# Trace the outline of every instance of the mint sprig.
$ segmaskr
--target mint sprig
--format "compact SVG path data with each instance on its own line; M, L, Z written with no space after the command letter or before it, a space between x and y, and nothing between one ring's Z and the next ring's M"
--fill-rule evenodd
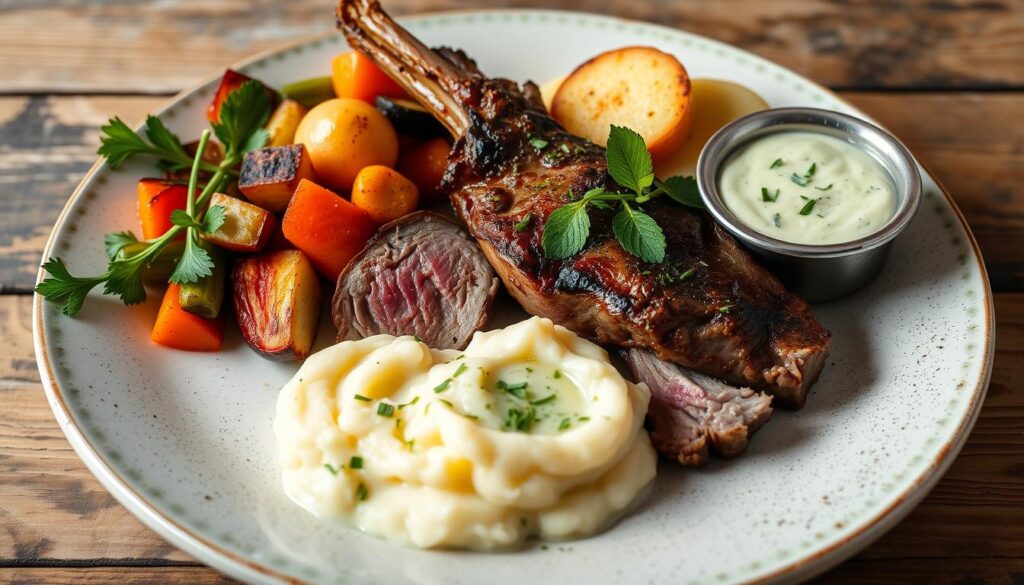
M619 209L612 221L613 233L624 250L646 262L660 263L665 260L666 242L663 230L641 206L657 196L666 195L680 205L703 209L696 182L692 177L674 176L660 182L654 177L653 163L642 136L628 128L612 125L607 143L606 156L608 172L618 185L630 191L625 193L611 192L599 187L585 193L582 198L555 209L549 216L543 228L542 241L545 256L552 259L565 259L578 253L585 247L590 231L589 206L610 211L617 205Z

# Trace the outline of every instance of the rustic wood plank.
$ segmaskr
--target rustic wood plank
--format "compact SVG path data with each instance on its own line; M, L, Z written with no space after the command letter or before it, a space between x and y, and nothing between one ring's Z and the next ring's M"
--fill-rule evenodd
M981 245L992 276L994 291L1024 291L1024 195L1019 186L1024 184L1024 124L1006 124L1024 110L1024 93L913 93L896 95L874 92L849 92L842 94L894 131L936 173L963 209ZM28 291L32 287L42 249L51 227L68 195L95 159L99 125L114 114L135 122L166 99L153 97L48 97L0 97L0 132L7 144L0 147L0 182L13 185L19 196L0 198L0 291Z
M915 582L933 577L942 566L952 573L995 583L1005 581L1006 575L1020 571L1024 556L1024 454L1024 388L1018 382L1024 378L1024 294L996 294L997 338L996 362L986 404L967 445L946 476L910 517L855 559L823 577L823 582L880 582L891 573L900 582ZM9 340L11 357L0 363L0 390L7 406L0 414L0 491L6 495L0 501L0 566L85 562L91 559L104 563L164 563L188 561L188 557L168 545L135 520L109 496L80 463L53 420L39 385L31 382L34 371L29 328L30 296L0 296L0 337ZM54 578L74 580L55 568ZM187 578L172 572L166 581ZM207 578L214 573L196 573L195 579ZM74 577L89 578L87 574L72 572ZM0 582L12 573L0 572Z
M28 291L34 282L41 253L51 229L65 202L88 168L95 162L99 126L115 114L134 124L167 98L137 97L128 98L114 97L10 97L0 99L0 131L4 144L0 146L0 184L7 195L0 197L0 291Z
M1024 87L1024 3L1020 0L911 0L900 2L834 2L826 0L787 0L780 2L741 0L706 2L699 0L605 0L562 0L555 5L568 10L591 11L660 23L702 34L752 50L829 86L872 88ZM333 1L319 0L207 2L203 0L171 0L163 2L124 2L109 0L70 4L62 0L23 0L0 11L0 74L7 92L97 92L138 93L172 92L212 73L234 61L298 37L333 29ZM548 0L384 0L385 7L395 14L455 9L506 7L553 7Z
M31 568L27 567L11 568L0 568L0 582L12 585L33 585L41 583L52 585L107 585L111 583L131 583L137 585L165 585L169 583L186 583L190 585L229 585L237 582L208 568L199 566L151 567L127 566L104 566L75 568L55 567Z

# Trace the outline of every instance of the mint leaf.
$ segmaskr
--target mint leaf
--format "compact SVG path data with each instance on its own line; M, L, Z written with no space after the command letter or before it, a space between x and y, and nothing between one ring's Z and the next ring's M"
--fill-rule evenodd
M584 248L590 229L590 221L585 200L576 202L560 207L550 214L545 224L542 236L542 244L546 257L554 259L564 259L577 253Z
M678 176L672 176L662 182L661 186L669 197L674 201L683 205L699 209L705 209L705 206L700 196L698 186L696 180L691 176L686 177Z
M654 219L639 209L634 209L627 203L623 201L622 208L613 219L613 231L617 239L625 250L631 254L647 262L656 263L662 262L665 256L666 244L664 233Z
M130 244L138 241L137 237L130 231L124 231L106 234L104 238L105 249L109 259L113 259L121 249Z
M609 173L616 182L624 187L633 191L640 195L645 189L653 184L654 178L653 163L643 138L633 130L623 127L612 125L610 131L606 148L606 158Z

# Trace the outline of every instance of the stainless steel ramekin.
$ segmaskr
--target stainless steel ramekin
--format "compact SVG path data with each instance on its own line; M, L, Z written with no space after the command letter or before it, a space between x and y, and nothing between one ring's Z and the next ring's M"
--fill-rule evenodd
M793 291L812 302L825 302L848 296L870 283L881 271L893 239L907 227L918 209L921 196L921 179L916 162L904 146L889 133L865 121L829 110L806 108L779 108L754 113L734 121L720 129L707 143L700 155L697 167L697 179L702 199L713 217L783 281ZM824 245L797 244L776 239L751 229L730 212L723 202L718 189L723 164L741 147L765 135L789 131L810 131L824 133L854 144L880 163L892 179L897 199L894 216L873 234L849 242Z

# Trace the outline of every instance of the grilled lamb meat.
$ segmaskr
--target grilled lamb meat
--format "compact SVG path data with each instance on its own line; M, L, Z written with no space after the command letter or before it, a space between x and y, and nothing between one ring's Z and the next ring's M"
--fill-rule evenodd
M487 322L499 282L480 250L454 222L435 213L420 211L384 225L360 253L347 266L339 278L333 301L333 319L338 331L338 340L355 339L382 333L396 335L416 335L431 347L464 349L473 334Z
M734 383L773 393L778 403L799 408L825 362L830 335L815 319L807 303L785 290L778 280L755 263L748 254L706 214L656 199L645 208L665 230L668 248L665 263L648 265L624 251L611 232L611 212L596 210L591 214L591 236L584 251L566 260L545 259L541 243L542 228L551 211L596 187L617 190L607 171L603 148L564 131L545 111L537 86L530 81L521 88L513 81L485 77L464 53L450 49L430 50L385 14L375 0L340 0L337 19L351 46L369 56L437 117L456 138L444 182L454 206L511 293L531 314L547 317L596 342L626 348L650 349L660 358ZM513 226L525 220L528 227L520 232Z
M744 451L752 434L769 419L771 412L771 396L746 388L736 388L704 375L658 359L651 351L630 348L621 352L637 381L646 383L652 392L648 413L651 441L659 451L685 465L701 465L707 461L709 449L724 457L736 456Z

